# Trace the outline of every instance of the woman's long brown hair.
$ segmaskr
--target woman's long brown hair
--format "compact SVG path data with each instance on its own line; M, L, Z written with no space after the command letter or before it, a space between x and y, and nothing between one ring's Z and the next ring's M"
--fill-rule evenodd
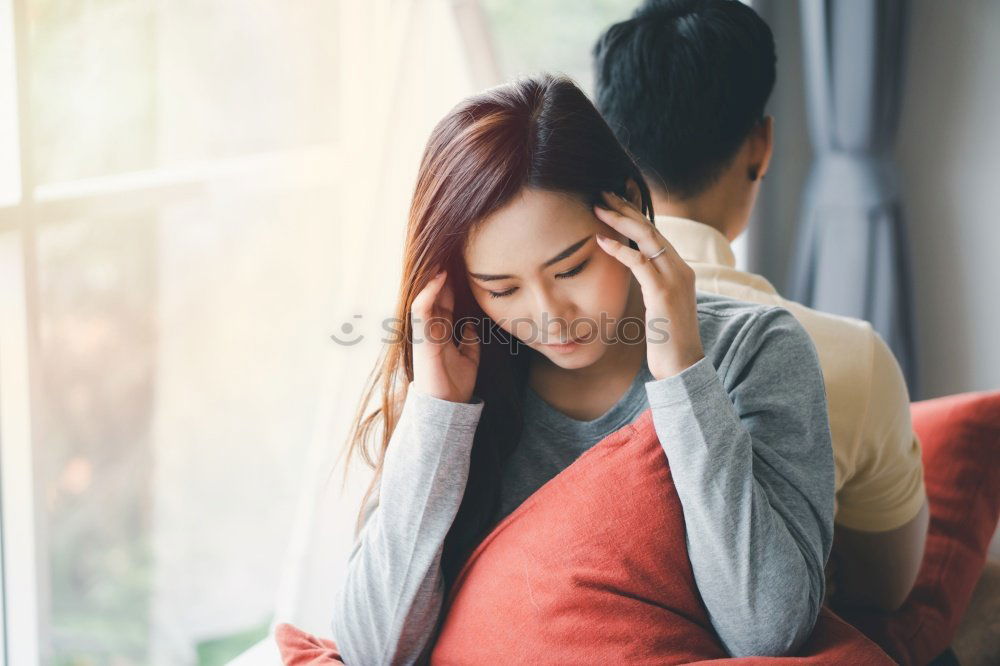
M399 297L394 315L401 329L398 341L387 343L368 379L348 437L345 481L351 458L356 452L375 473L361 503L354 534L356 539L368 513L366 507L380 483L386 453L414 374L412 350L413 332L409 315L412 301L434 275L436 267L446 267L455 298L453 322L476 321L478 337L483 341L474 394L486 402L474 437L468 480L460 508L445 541L441 564L447 591L468 555L496 522L502 466L521 437L523 391L533 350L501 330L479 307L468 286L463 255L465 244L476 225L510 201L524 187L568 193L591 205L601 201L600 192L607 189L626 197L626 182L630 177L639 187L643 214L653 221L651 195L638 166L585 95L568 76L540 74L493 87L461 101L434 127L422 157L408 220ZM377 392L380 406L364 416Z

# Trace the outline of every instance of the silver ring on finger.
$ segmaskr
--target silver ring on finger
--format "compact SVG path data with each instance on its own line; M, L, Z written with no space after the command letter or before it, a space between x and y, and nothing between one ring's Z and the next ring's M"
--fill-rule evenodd
M659 251L652 255L646 258L649 260L655 259L657 257L661 254L666 251L667 247L665 244Z

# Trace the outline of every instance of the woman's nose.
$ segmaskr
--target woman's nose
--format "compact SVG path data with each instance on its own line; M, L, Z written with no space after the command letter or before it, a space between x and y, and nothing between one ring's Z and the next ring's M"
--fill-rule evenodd
M570 337L569 328L572 311L572 305L568 298L561 296L557 290L541 290L537 298L539 310L537 321L539 331L546 336L542 342L548 343L566 339Z

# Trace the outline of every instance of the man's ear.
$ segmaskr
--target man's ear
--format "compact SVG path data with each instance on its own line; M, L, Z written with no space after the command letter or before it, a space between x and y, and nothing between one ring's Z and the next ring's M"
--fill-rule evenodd
M633 178L630 177L626 179L626 197L634 206L640 210L642 210L642 198L640 189Z
M754 180L762 179L767 173L773 152L773 117L767 114L751 131L751 139L752 143L750 172Z

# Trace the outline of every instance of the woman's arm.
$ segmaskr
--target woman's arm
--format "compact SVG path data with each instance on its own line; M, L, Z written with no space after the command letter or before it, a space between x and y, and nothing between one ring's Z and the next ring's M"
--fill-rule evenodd
M738 332L727 331L723 338L737 341L726 354L723 378L706 356L679 374L645 383L654 425L667 456L684 513L689 553L695 578L712 623L725 646L733 656L784 655L795 652L807 638L816 622L824 594L824 566L833 543L834 469L823 378L813 343L801 326L786 309L775 307L761 310L751 318L735 317L723 327L744 323ZM706 316L725 316L708 310Z
M346 576L335 596L332 633L346 664L413 664L422 656L435 632L445 593L440 561L445 538L459 509L468 477L473 438L485 403L475 396L470 404L439 399L416 389L411 381L401 414L386 451L377 504L372 506L350 554Z

